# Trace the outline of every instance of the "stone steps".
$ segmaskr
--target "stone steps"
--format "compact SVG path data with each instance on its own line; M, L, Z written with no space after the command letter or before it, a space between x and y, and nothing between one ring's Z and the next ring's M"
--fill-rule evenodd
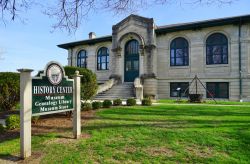
M132 98L136 97L134 95L134 87L133 83L122 83L124 84L119 84L114 86L110 89L107 91L100 93L94 97L94 100L102 100L109 99L111 100L120 98L118 99L125 99Z

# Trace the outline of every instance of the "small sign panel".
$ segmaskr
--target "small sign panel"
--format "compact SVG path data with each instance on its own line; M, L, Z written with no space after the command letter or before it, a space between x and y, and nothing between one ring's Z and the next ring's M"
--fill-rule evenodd
M59 63L55 62L49 62L45 68L44 72L39 75L38 77L34 77L32 80L32 115L41 115L55 113L63 112L73 110L73 101L74 83L73 79L68 79L68 77L66 76L63 68Z

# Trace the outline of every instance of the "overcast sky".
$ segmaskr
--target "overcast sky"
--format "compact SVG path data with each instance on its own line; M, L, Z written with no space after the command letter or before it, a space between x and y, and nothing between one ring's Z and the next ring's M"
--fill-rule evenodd
M47 63L52 60L57 61L64 65L67 65L67 51L59 48L56 45L64 43L86 39L88 38L88 33L92 31L96 33L97 37L105 35L110 35L112 32L112 26L120 21L130 14L116 16L109 12L100 11L95 13L92 13L86 21L82 22L81 28L73 35L69 36L67 32L58 30L53 32L51 27L54 20L49 18L41 13L41 9L37 7L38 8L33 8L26 13L20 15L25 18L26 22L22 23L18 20L14 22L11 21L4 24L0 21L0 72L11 71L15 71L20 68L28 68L33 69L36 71L43 69L46 64ZM157 26L179 23L211 19L250 14L250 0L239 0L230 5L225 5L221 6L215 5L210 6L204 5L197 6L184 4L173 4L162 6L149 7L146 9L140 10L134 13L145 17L153 18Z

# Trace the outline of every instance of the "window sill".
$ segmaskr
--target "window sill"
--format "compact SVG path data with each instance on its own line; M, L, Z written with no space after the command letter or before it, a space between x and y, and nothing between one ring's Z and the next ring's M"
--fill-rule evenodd
M206 68L212 68L225 67L229 67L229 64L214 64L212 65L206 65Z
M109 72L111 70L96 70L96 73L102 73Z
M171 66L168 68L173 69L189 69L191 67L189 66Z
M228 98L213 98L216 100L225 101L229 100L229 96ZM206 97L206 99L210 99L209 100L211 99L212 100L214 99L211 97Z

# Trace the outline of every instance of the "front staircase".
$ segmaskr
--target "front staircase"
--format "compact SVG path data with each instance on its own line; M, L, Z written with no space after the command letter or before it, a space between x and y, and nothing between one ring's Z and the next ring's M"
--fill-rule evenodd
M128 82L121 84L117 84L115 85L110 89L104 92L97 94L94 98L94 100L104 100L108 99L111 100L118 99L122 99L135 98L134 91L134 84L132 83L126 83Z

